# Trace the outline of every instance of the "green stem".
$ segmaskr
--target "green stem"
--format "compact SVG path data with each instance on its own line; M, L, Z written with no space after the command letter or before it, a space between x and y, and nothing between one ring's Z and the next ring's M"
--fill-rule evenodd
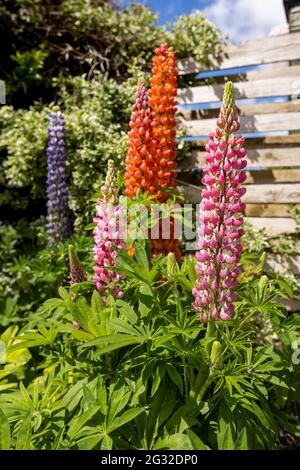
M205 338L208 339L214 336L215 328L215 322L211 315L208 321L208 324L206 332ZM207 349L208 356L210 356L212 344L212 342L208 342L206 346L206 351Z
M198 395L197 398L197 402L200 404L202 402L204 395L207 390L209 386L212 382L214 375L214 373L212 372L210 372L207 378L207 379L200 390Z
M176 281L174 279L173 283L175 302L176 300L176 306L178 314L179 323L181 328L184 328L185 318L184 310L182 304ZM187 400L188 396L188 386L187 367L186 360L184 355L183 354L182 359L184 374L184 388L186 400ZM185 350L186 344L184 336L185 335L182 335L182 342Z

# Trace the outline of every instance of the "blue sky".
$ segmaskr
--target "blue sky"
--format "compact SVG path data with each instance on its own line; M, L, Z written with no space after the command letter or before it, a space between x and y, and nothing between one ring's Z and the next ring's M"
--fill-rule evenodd
M286 21L282 0L140 0L140 2L152 7L155 12L159 13L159 23L163 24L168 21L173 21L179 16L183 14L188 14L195 10L199 10L203 11L207 18L221 28L224 33L228 34L232 42L237 43L253 38L267 36L272 28L279 25L284 25ZM127 5L130 4L130 0L120 0L120 2Z

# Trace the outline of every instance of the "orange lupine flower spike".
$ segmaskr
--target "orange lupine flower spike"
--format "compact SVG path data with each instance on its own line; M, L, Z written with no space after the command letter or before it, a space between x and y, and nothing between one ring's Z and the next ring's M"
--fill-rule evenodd
M139 84L136 93L137 98L133 110L130 121L130 131L128 135L129 139L128 146L128 151L126 159L125 184L125 195L129 197L134 197L139 190L153 194L157 193L156 184L158 166L153 157L153 152L154 145L152 129L153 127L154 113L150 105L148 93L146 89L143 85Z
M167 44L162 44L157 50L152 62L152 76L150 80L151 85L150 92L150 104L155 114L153 132L154 137L157 141L155 152L156 159L159 166L156 182L157 187L167 188L176 187L174 180L176 174L172 170L176 169L175 157L176 159L176 138L175 123L177 84L177 70L175 53L169 49ZM160 190L159 193L159 200L165 200L166 198Z
M159 168L157 175L156 183L158 190L158 200L164 202L168 197L164 192L159 189L176 188L175 180L176 174L173 170L176 168L176 141L175 120L176 106L177 84L177 67L175 53L169 49L167 44L162 44L157 50L152 62L152 76L150 80L151 85L150 92L150 104L155 114L153 126L153 135L157 142L155 148L155 159ZM180 256L179 240L174 237L174 220L171 218L170 239L162 239L162 220L158 221L159 225L160 240L151 240L152 254L154 256L161 254L165 256L170 252L173 252L178 260Z

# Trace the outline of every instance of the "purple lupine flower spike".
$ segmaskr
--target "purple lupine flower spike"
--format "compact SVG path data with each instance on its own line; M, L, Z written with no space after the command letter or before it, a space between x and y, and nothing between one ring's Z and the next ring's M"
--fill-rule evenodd
M97 215L94 219L96 226L93 233L95 242L93 250L95 262L93 280L99 293L104 293L106 289L110 290L116 298L121 298L123 293L117 284L123 279L122 275L107 268L110 266L117 266L118 262L118 255L115 247L121 249L125 249L125 244L120 238L120 223L122 216L122 208L117 206L117 195L116 180L113 161L109 160L108 165L108 169L105 183L102 187L103 198L98 200L96 208Z
M68 193L66 167L66 155L64 139L64 119L61 112L50 112L49 117L47 159L47 222L48 244L52 246L59 242L65 241L70 236L70 212L68 202L69 198Z
M233 135L240 127L235 105L233 84L228 81L225 85L223 103L217 122L217 129L209 135L210 139L206 146L205 163L203 170L204 175L202 181L204 185L200 207L199 244L199 250L196 254L197 261L196 266L197 281L192 292L195 298L192 306L194 311L198 312L200 321L205 322L211 319L229 320L233 315L236 296L234 289L237 285L240 271L237 265L241 256L242 247L240 240L243 234L243 214L246 205L240 200L247 190L240 185L246 181L246 173L243 169L248 165L245 158L244 137Z

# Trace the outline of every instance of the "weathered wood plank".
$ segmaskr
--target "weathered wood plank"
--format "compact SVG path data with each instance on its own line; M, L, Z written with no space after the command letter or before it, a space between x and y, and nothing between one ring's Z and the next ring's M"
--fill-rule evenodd
M263 169L259 170L255 169L251 170L246 171L247 177L245 184L258 184L287 183L291 183L300 182L300 169L290 168L286 169ZM180 167L177 171L177 175L179 179L185 181L185 182L194 184L195 175L192 171L190 172L183 171ZM200 179L202 175L198 173L196 176Z
M270 79L288 76L292 77L299 78L300 74L300 65L290 66L287 62L285 65L278 63L280 64L273 64L271 67L264 70L255 70L244 73L240 73L239 75L234 75L232 80L236 82L241 80L242 81L252 81Z
M267 169L269 170L249 171L247 173L247 177L246 184L259 184L266 183L264 184L277 183L296 182L300 182L300 169L291 169L279 170Z
M270 237L277 237L282 235L286 233L291 233L295 232L296 226L295 221L291 218L269 218L259 217L255 218L251 217L247 217L246 220L248 220L255 229L260 229L264 228Z
M296 95L300 93L300 79L296 80L295 76L286 76L282 76L277 78L252 81L238 82L234 84L235 92L235 98L240 99L277 96L290 95ZM217 85L191 87L189 88L183 88L178 90L178 104L202 103L220 101L223 99L224 86L216 84ZM291 71L294 67L290 67Z
M259 230L264 229L267 235L271 238L277 238L285 234L292 234L295 230L295 223L293 219L283 218L265 218L261 217L257 218L247 217L244 219L251 224L255 230ZM197 251L198 247L197 241L193 241L187 243L186 249L189 251Z
M300 147L277 147L275 148L254 149L250 148L247 153L248 167L288 167L300 167ZM204 161L204 150L193 150L190 156L179 162L179 167L184 168L197 167L202 168Z
M246 139L247 148L267 148L276 147L282 146L293 147L300 144L300 132L295 134L288 135L282 136L274 136L262 137L250 138ZM197 148L203 148L207 143L207 139L204 140L202 139L191 142L191 146L196 149Z
M240 131L238 132L245 133L279 131L296 131L300 130L300 112L291 112L289 113L283 113L265 114L250 116L244 116L240 117ZM181 126L185 128L187 135L191 136L204 135L208 135L210 131L216 127L215 119L202 119L204 120L184 121L182 119Z
M246 206L246 215L249 217L282 217L286 218L291 216L290 212L292 208L296 207L300 209L300 204L293 204L295 205L289 204L254 204L248 203Z
M211 61L214 65L216 69L223 69L251 65L255 65L285 61L290 61L300 59L300 33L296 32L291 34L286 34L259 39L250 40L240 45L228 45L223 48L223 53L217 58L211 57ZM181 75L199 72L204 70L203 67L192 58L178 60L178 70Z
M263 184L257 185L255 184L247 186L247 192L243 199L247 203L300 203L300 183L279 183L277 184Z
M273 254L272 256L267 257L266 266L268 269L272 269L277 272L282 273L288 271L292 272L295 274L300 274L300 255L289 256L285 256L277 254Z
M248 105L238 107L240 117L241 116L251 116L261 114L279 113L296 112L300 112L300 100L293 100L295 101L272 103L267 103ZM217 109L197 109L186 111L178 110L178 120L183 119L187 121L192 120L210 118L217 118L219 112L219 108Z
M300 203L300 183L280 183L276 184L263 184L257 185L255 184L247 186L247 192L243 198L244 203L286 203L293 204ZM180 183L177 188L184 193L185 197L189 199L193 202L199 202L201 187L181 182Z

